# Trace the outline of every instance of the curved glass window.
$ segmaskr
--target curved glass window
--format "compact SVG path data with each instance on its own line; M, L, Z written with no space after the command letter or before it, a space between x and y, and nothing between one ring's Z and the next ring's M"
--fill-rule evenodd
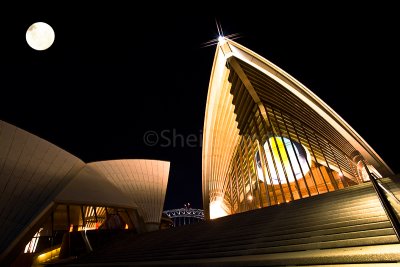
M277 183L286 184L289 180L289 183L295 181L295 178L302 178L310 170L309 165L311 162L311 156L307 149L302 145L287 138L277 136L279 137L271 137L268 139L269 145L266 141L263 146L269 171L265 170L266 177L264 177L264 173L262 169L262 165L259 151L257 151L255 157L257 169L257 174L259 179L264 182L265 181L269 184L279 184ZM287 180L284 170L285 169L287 176Z

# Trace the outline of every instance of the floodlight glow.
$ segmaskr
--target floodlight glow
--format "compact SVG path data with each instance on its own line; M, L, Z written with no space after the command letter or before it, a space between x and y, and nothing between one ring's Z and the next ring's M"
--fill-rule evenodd
M222 42L226 39L222 36L219 36L218 38L218 42Z
M223 205L222 199L218 199L213 201L211 201L209 206L210 208L210 219L214 219L222 217L229 215L228 214L223 207L224 203Z

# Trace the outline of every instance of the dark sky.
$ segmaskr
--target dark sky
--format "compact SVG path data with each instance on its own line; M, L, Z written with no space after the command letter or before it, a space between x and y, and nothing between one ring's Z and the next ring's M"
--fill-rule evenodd
M398 90L399 64L398 17L393 6L365 6L354 8L343 6L292 6L286 3L281 6L267 8L252 6L248 9L236 8L221 12L194 14L195 8L182 12L169 6L142 9L126 6L94 6L90 9L67 5L49 9L41 8L27 10L11 9L1 19L3 36L0 46L1 85L0 119L20 127L57 145L87 162L123 158L149 158L172 161L165 209L181 207L188 201L195 207L201 207L201 138L209 78L216 47L203 48L201 44L217 37L215 17L221 22L225 34L239 33L241 37L238 42L275 63L313 91L340 115L374 148L397 174L400 170L397 153L400 149L397 130L399 111ZM46 51L38 52L30 48L25 41L25 30L35 21L45 21L54 28L56 35L55 44ZM144 138L147 131L153 131L159 135L158 143L152 146L146 145ZM190 135L191 141L182 145L180 140ZM167 137L173 142L168 146ZM150 141L156 140L154 136L150 136Z

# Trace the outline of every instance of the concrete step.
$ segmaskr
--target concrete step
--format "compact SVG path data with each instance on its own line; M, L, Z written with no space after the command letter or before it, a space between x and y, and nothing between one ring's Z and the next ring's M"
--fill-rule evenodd
M223 248L217 251L205 250L192 250L184 252L152 253L130 254L130 257L140 260L151 260L161 258L166 260L171 259L200 258L222 257L246 255L253 255L301 251L320 249L339 248L361 246L376 245L396 243L397 239L395 235L385 235L387 236L377 235L379 236L363 237L351 239L335 240L331 240L320 242L309 242L305 243L263 247L244 249L240 248L236 249L230 248L232 249ZM118 253L113 256L118 256Z
M342 267L340 266L349 267L389 267L400 266L400 263L398 262L394 263L369 263L351 264L330 264L318 265L308 265L306 266L317 267ZM284 265L287 267L293 267L304 266L306 265Z
M293 218L287 218L283 221L281 216L278 221L278 226L274 226L273 222L265 221L267 222L261 221L258 226L261 229L257 229L254 220L250 228L246 222L243 229L238 225L234 227L229 227L227 231L225 225L220 223L219 228L217 224L218 219L212 222L216 227L208 228L211 232L216 231L215 235L218 236L218 239L222 239L231 234L229 229L234 229L234 236L236 236L239 231L243 235L256 236L260 234L257 230L264 231L271 228L277 230L287 228L297 231L301 231L305 230L297 227L308 227L317 221L319 225L322 225L322 230L325 222L326 224L333 223L340 223L340 220L345 220L345 222L352 221L359 219L365 219L369 217L374 218L375 215L384 216L383 210L379 208L376 210L363 207L360 211L360 215L353 211L349 212L341 212L338 216L335 212L329 211L334 214L323 216L321 219L321 214L314 216L308 216L305 218L301 218L301 216L296 216ZM171 238L177 242L184 242L181 244L185 244L186 235L182 231L186 230L189 232L193 230L188 225L189 229L181 228L176 230L182 230L180 233L176 233L177 238ZM283 205L280 209L282 211L284 207ZM237 220L237 222L241 222L244 220ZM158 235L155 239L160 238ZM270 208L266 208L265 212ZM247 230L247 233L243 230ZM198 236L204 236L203 234ZM164 238L168 240L168 237ZM234 215L234 217L239 215ZM254 216L251 217L254 219Z
M353 267L386 267L399 266L400 258L400 244L390 244L388 245L375 245L362 247L340 248L291 252L272 254L248 255L192 259L191 258L180 260L142 261L135 261L133 266L196 266L201 267L205 266L210 267L230 266L234 267L241 266L313 266L336 267L340 266ZM102 266L124 266L124 261L118 262L102 262Z
M394 257L394 248L399 249L398 241L370 182L324 194L261 209L253 210L197 224L133 236L112 244L107 248L87 256L82 262L98 263L113 266L119 261L123 267L125 261L136 266L189 266L253 266L282 266L294 264L308 265L366 263L378 262L391 263L400 259L399 250ZM377 249L387 248L387 251L374 251L363 248L373 247ZM347 257L345 253L354 257ZM362 261L353 261L354 258ZM398 244L393 246L388 244Z
M245 236L252 237L261 236L265 234L270 235L274 233L280 234L323 230L327 230L339 227L351 227L356 225L381 222L387 222L387 217L383 212L378 215L380 216L371 217L367 214L364 218L359 218L355 216L349 216L345 218L346 220L339 221L335 218L328 220L321 221L317 224L311 224L306 221L292 225L290 224L285 224L273 226L266 224L264 228L255 229L252 225L246 229L235 231L236 227L231 227L229 231L222 229L209 229L201 235L195 235L192 239L188 240L183 233L178 233L177 237L173 238L171 242L175 242L183 245L187 243L191 243L194 239L197 243L201 240L206 239L209 235L214 241L221 240L226 240L224 241L232 240L241 236Z
M349 212L352 214L364 213L368 210L370 213L374 207L377 211L378 210L382 209L380 204L378 200L374 197L367 199L360 204L356 206L343 207L339 205L331 206L331 208L327 207L321 207L320 209L310 208L301 212L297 212L295 205L291 206L291 204L283 205L278 209L269 210L273 208L271 207L261 209L256 213L243 213L231 216L228 221L225 217L214 220L213 221L214 224L221 223L228 223L227 221L235 222L238 224L247 225L248 221L251 220L254 226L260 223L263 224L267 221L276 220L287 220L291 218L303 218L307 216L311 218L319 218L327 216L334 214L339 214L343 213L343 216L347 216ZM239 220L236 219L240 217L244 217ZM319 203L315 203L317 207Z
M211 232L219 233L219 236L232 234L232 232L251 232L264 231L268 229L281 228L293 228L316 225L317 224L321 225L329 223L342 222L359 219L373 218L379 216L385 216L385 213L381 207L372 207L370 208L366 208L356 212L350 211L341 213L323 214L317 214L310 216L302 216L283 218L274 218L276 217L267 218L263 221L260 221L237 225L232 223L230 224L222 223L218 224L216 223L207 229ZM190 232L190 228L186 230ZM227 227L228 224L232 227Z
M178 240L169 244L168 249L171 250L178 248L183 248L185 251L192 247L198 247L196 248L205 247L210 248L223 246L226 244L237 246L236 245L260 243L272 241L289 240L302 238L306 238L336 234L336 238L342 233L373 230L376 229L391 228L390 222L386 220L387 221L358 224L351 226L332 227L327 229L311 229L309 230L287 229L280 231L275 231L260 233L249 235L242 235L242 233L229 238L222 238L214 239L210 242L211 237L202 235L194 239L190 242L189 241L185 242L182 239L182 243Z
M322 225L322 230L323 228L324 222L331 223L340 223L340 219L344 219L346 221L357 219L365 219L369 217L378 217L374 215L384 216L383 210L377 209L378 211L375 215L376 210L372 209L367 209L363 208L361 213L356 215L355 212L339 213L340 217L333 212L333 214L325 216L321 219L321 215L315 216L317 217L309 216L306 218L302 218L298 216L293 218L287 218L282 224L282 218L279 218L279 225L274 227L273 222L261 222L258 226L261 229L257 229L257 225L254 225L254 221L250 228L247 223L242 230L240 226L236 225L233 227L229 227L234 230L237 234L240 231L241 235L256 236L260 234L257 230L260 230L262 232L268 229L272 228L276 230L288 228L288 227L296 231L301 231L305 230L298 227L300 226L305 227L309 227L313 222L318 221L318 225ZM223 239L227 236L231 235L229 228L226 230L224 225L220 225L207 230L215 231L219 239ZM182 232L175 235L182 238L173 238L178 242L184 242L181 244L185 244L185 236ZM179 230L187 230L183 228L179 228ZM215 224L217 220L212 222L210 222ZM194 230L188 228L187 231ZM303 223L298 224L299 220ZM290 219L293 219L292 223ZM247 230L247 234L244 230ZM219 231L222 234L218 234ZM203 234L198 236L204 236ZM156 237L160 239L160 236ZM237 236L235 233L234 236Z
M318 202L316 201L308 203L308 207L300 207L295 203L287 203L280 205L280 210L267 210L271 208L271 207L260 209L260 211L256 213L251 213L254 221L258 218L269 217L273 214L276 218L282 215L296 216L299 215L323 213L339 211L344 211L351 210L356 211L364 208L368 206L380 206L380 203L378 199L375 195L371 195L373 196L363 197L362 203L358 198L352 201L348 201L347 203L330 203ZM220 219L216 219L215 221Z
M320 220L319 224L311 224L308 222L304 222L292 225L279 225L275 227L271 227L267 224L264 228L256 229L248 226L246 231L232 231L232 229L236 229L234 225L231 225L231 229L227 232L223 227L219 227L216 229L209 227L201 234L193 234L197 231L178 231L173 233L168 231L154 235L154 238L150 238L142 235L143 241L137 241L138 247L145 247L144 240L148 242L151 247L155 244L152 242L165 242L169 244L169 247L178 246L186 247L193 243L211 243L209 242L217 243L224 242L229 243L237 240L276 235L293 234L305 232L320 231L332 231L338 228L344 230L348 227L366 227L363 229L366 229L371 226L373 227L376 223L382 223L389 226L386 215L382 212L379 216L371 217L367 213L365 218L358 218L354 216L350 216L346 218L348 220L338 221L335 217L330 220L325 220L326 224ZM191 230L189 226L187 230ZM188 238L189 235L192 238ZM366 224L365 226L361 225Z
M327 216L335 215L339 215L343 214L342 218L343 217L349 214L363 214L367 212L372 212L372 210L378 211L383 209L380 203L376 198L366 202L365 203L355 207L342 208L338 206L332 209L325 209L319 210L310 209L306 211L298 213L292 210L296 208L283 207L279 212L273 213L265 212L265 214L259 213L258 216L252 216L253 220L251 220L254 225L260 222L265 223L266 221L279 220L288 220L292 218L321 218ZM245 219L239 223L246 224ZM220 221L217 219L212 222L217 223Z
M347 231L344 229L332 229L329 231L321 231L309 232L285 235L280 236L276 235L265 236L257 238L248 238L236 239L236 242L219 242L219 240L212 240L214 242L194 243L176 247L171 244L166 248L158 250L164 253L183 251L187 252L190 251L217 251L244 250L254 248L264 247L289 246L299 244L306 244L310 242L317 243L317 242L338 241L345 239L352 239L370 237L390 235L394 234L393 230L388 223L384 223L381 225L375 225L371 228L360 226L349 229L354 231ZM145 248L137 248L135 252L139 253L146 250ZM150 251L153 255L158 251L156 248ZM384 224L385 228L381 228Z
M354 196L348 198L337 202L322 202L321 199L306 199L298 200L291 202L265 208L243 212L236 215L237 217L241 214L252 214L252 217L257 218L257 214L262 215L268 216L270 212L276 214L278 210L281 214L284 211L283 208L291 208L292 212L303 213L308 211L310 213L316 211L326 211L329 209L335 210L340 209L354 209L358 206L374 200L379 201L374 193L372 193L367 196ZM215 220L234 220L231 215L226 217L223 217ZM365 200L360 202L361 197ZM310 205L313 208L310 212Z

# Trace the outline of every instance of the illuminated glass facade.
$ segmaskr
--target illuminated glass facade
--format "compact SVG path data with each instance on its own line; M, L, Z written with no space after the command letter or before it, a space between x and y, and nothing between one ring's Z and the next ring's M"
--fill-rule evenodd
M228 39L224 39L218 44L209 87L205 118L203 148L203 197L205 212L211 219L249 210L276 205L333 191L364 182L368 180L362 165L354 155L362 155L376 177L393 174L391 170L368 144L338 115L327 105L307 88L275 65L244 47Z
M281 111L267 106L268 124L264 122L258 110L255 108L247 126L246 133L239 140L229 167L229 174L224 187L224 198L229 209L228 213L235 213L251 209L269 206L332 191L360 183L360 178L356 170L357 166L343 152L314 131Z
M85 241L90 243L91 248L102 245L102 243L107 242L109 237L117 234L116 230L129 230L129 232L136 232L134 221L134 211L131 209L111 207L102 207L83 205L67 205L59 204L40 227L31 240L25 247L24 253L30 253L34 255L33 262L39 264L51 260L66 258L72 256L78 256L86 252Z

